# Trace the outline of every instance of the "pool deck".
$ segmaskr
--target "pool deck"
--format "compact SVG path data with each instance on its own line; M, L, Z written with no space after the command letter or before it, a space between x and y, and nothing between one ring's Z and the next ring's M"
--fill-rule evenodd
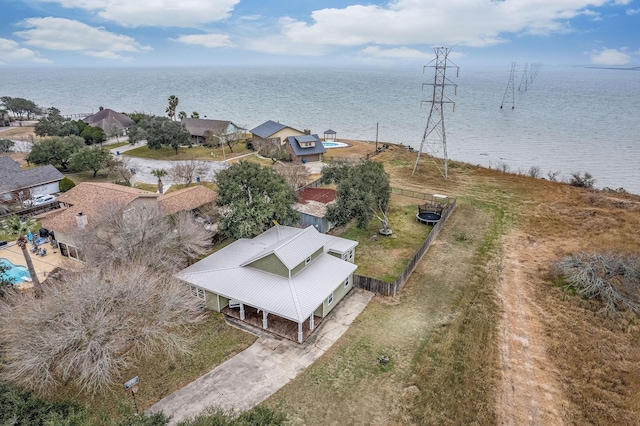
M48 243L41 247L47 248L47 253L44 257L38 256L33 253L29 252L31 258L36 272L40 281L44 281L52 270L59 267L66 269L72 269L82 264L61 255L58 249L54 249ZM26 263L21 249L13 241L6 246L0 247L0 258L5 258L15 265L21 265L26 267ZM30 283L26 282L18 286L25 289L31 287ZM30 243L27 248L31 249L32 245Z

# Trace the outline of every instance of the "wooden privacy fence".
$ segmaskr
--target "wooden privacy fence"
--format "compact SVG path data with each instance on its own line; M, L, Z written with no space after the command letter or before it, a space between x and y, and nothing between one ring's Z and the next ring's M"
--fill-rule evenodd
M391 187L391 192L394 194L406 196L418 199L426 200L432 198L432 194L423 193L411 190L394 187Z
M405 285L421 258L435 239L440 231L444 226L449 217L456 205L456 199L452 199L454 200L443 210L441 218L433 228L414 256L397 279L392 284L378 279L354 274L353 279L353 286L371 291L386 296L395 296Z

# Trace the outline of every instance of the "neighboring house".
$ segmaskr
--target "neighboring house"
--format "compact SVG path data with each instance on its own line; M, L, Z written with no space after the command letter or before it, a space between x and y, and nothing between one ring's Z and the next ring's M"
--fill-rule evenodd
M0 159L0 201L6 203L21 202L39 195L53 194L59 192L59 182L65 177L54 166L48 165L25 170L22 169L19 163L7 156L2 156Z
M298 224L304 227L312 226L320 232L324 234L335 226L326 219L326 215L328 206L335 203L336 193L335 189L323 188L306 188L298 192L298 202L292 207L300 213L300 219Z
M317 134L310 135L306 134L301 135L287 137L287 150L290 155L290 160L294 162L304 162L302 163L311 162L322 161L323 154L327 151L325 148Z
M269 120L249 131L252 135L252 142L254 149L259 150L267 145L279 146L285 145L287 137L292 136L304 135L305 133L280 123Z
M120 135L125 135L130 127L134 126L135 122L131 118L124 114L114 111L110 109L106 109L101 106L98 113L90 115L83 119L84 122L89 125L95 127L99 127L103 129L106 135L112 134L115 132Z
M260 315L263 330L273 331L276 324L288 323L296 330L294 339L301 343L314 329L316 324L323 319L352 288L353 274L357 267L353 262L358 242L322 234L311 227L304 229L285 226L276 226L252 239L240 239L178 273L177 277L191 285L192 294L202 300L208 308L244 320Z
M125 186L108 183L83 182L61 195L57 199L61 204L61 209L39 215L43 227L53 233L58 244L62 255L78 260L82 260L82 256L77 239L79 230L92 229L99 225L101 215L112 206L116 206L126 209L140 208L159 209L165 215L173 214L179 211L190 211L214 200L216 193L205 187L199 186L187 188L163 195Z
M215 120L211 119L187 118L180 120L190 134L192 142L198 144L203 143L207 143L211 145L216 146L226 142L226 139L237 134L237 132L245 130L230 121Z
M207 187L200 185L189 187L165 194L158 197L158 204L161 212L165 215L171 215L181 211L193 211L207 204L214 203L218 195Z

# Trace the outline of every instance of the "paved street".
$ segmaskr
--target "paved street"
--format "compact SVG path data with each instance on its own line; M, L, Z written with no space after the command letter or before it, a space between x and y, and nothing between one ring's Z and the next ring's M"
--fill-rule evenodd
M172 416L170 425L197 415L210 405L218 406L226 410L234 408L242 411L250 409L264 400L281 388L325 353L346 331L354 320L365 308L375 294L361 289L354 289L351 294L340 302L303 345L292 341L275 337L269 334L261 335L253 345L181 389L163 399L151 407L147 412L152 413L163 411L167 416Z
M130 167L136 170L134 182L148 183L153 184L157 182L157 178L150 173L154 169L163 169L167 170L173 166L177 162L166 160L157 160L134 157L130 157L124 156ZM228 167L227 163L218 161L202 160L197 160L204 165L207 171L200 176L200 179L206 181L214 181L214 177L217 172ZM144 143L140 143L133 145L129 145L111 149L115 156L119 151L121 154L129 150L144 146ZM165 184L165 189L170 185L174 183L168 175L162 179Z

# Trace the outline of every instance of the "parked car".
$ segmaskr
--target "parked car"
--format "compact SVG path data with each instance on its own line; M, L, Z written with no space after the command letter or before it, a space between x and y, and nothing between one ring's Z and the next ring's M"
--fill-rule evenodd
M54 201L57 197L53 195L49 194L45 194L47 195L39 195L34 197L34 198L27 200L24 201L23 204L24 207L29 207L36 206L48 203Z
M54 195L45 195L35 199L34 198L32 205L36 206L53 202L57 197Z

